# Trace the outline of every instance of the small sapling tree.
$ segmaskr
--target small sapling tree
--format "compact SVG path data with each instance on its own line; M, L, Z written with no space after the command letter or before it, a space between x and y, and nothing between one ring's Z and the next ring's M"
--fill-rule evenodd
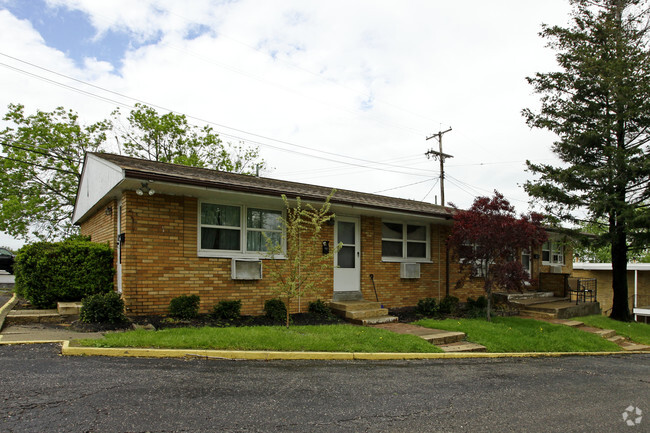
M523 215L517 218L514 209L501 193L496 192L492 198L486 197L477 197L469 210L456 209L454 216L454 224L448 242L453 255L458 260L465 277L458 282L461 286L469 275L480 276L484 281L484 289L488 302L486 315L489 322L491 319L491 296L493 287L498 286L506 290L520 290L529 278L518 258L520 251L528 249L532 250L546 241L547 235L541 224L542 217L538 214Z
M275 242L270 238L265 236L266 240L267 257L270 263L269 278L275 283L274 292L279 296L285 298L287 307L286 320L286 327L290 326L290 313L292 300L306 295L315 291L321 271L333 268L333 259L340 246L333 247L328 253L323 254L321 248L322 227L335 216L330 211L330 200L336 191L333 190L319 209L309 204L304 204L299 196L292 205L286 196L281 195L287 213L279 220L283 230L282 242Z

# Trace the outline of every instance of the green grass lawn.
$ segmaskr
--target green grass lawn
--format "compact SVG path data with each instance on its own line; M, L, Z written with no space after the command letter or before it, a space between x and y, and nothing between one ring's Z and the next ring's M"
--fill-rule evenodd
M418 321L415 324L431 328L453 331L460 331L466 333L468 340L485 346L489 352L586 352L617 351L622 350L619 346L598 336L562 325L555 325L535 320L510 317L494 317L491 322L481 319L453 319L439 320L427 319Z
M348 325L324 325L320 326L293 326L288 329L280 326L268 326L217 328L210 327L196 328L178 328L155 331L139 330L107 334L102 340L81 340L77 342L83 346L96 347L182 348L187 349L270 350L275 351L314 351L337 352L371 352L428 353L443 352L439 348L418 337L410 335L402 335L379 329Z
M614 320L602 315L591 315L593 316L577 317L572 320L577 320L582 322L589 326L605 329L615 330L617 334L627 338L633 341L641 344L650 345L650 325L636 322L622 322Z

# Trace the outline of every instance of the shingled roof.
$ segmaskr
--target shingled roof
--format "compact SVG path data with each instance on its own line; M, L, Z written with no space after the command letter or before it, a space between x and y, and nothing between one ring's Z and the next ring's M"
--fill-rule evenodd
M106 153L91 153L95 156L119 166L124 172L125 178L129 178L189 185L274 196L284 194L290 198L300 197L304 200L324 201L333 188L307 184L219 171L208 169L146 160ZM340 189L337 189L335 194L331 200L333 204L360 206L377 209L397 211L444 218L451 218L451 209L429 203Z

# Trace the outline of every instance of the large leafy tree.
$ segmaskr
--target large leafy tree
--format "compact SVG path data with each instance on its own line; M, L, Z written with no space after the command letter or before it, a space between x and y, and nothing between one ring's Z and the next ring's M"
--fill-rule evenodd
M60 107L50 112L38 111L32 115L25 114L24 105L10 104L4 120L12 124L0 132L0 141L3 151L0 155L0 229L12 236L25 239L32 237L44 240L65 237L77 231L72 224L71 217L85 152L101 150L106 138L106 132L111 128L107 122L100 122L87 126L81 125L76 113Z
M85 152L110 151L109 135L119 137L125 154L147 159L249 174L255 170L255 162L264 169L264 162L259 159L259 149L242 146L224 146L210 127L198 128L188 124L185 116L172 114L160 115L148 106L138 105L128 115L128 127L119 126L121 121L115 112L112 121L105 120L89 125L82 125L77 114L60 107L51 112L39 111L31 115L26 114L24 105L10 104L3 119L8 125L0 133L0 230L16 238L50 240L65 238L77 232L71 220Z
M529 126L553 131L559 138L553 145L553 151L563 163L556 165L528 163L528 169L537 177L524 186L529 195L544 204L546 212L560 220L574 224L602 225L606 229L596 233L597 243L610 245L613 270L613 306L611 317L620 320L630 320L626 271L629 251L643 250L648 245L650 221L650 164L648 160L650 136L650 61L648 23L650 16L646 0L571 0L573 7L572 21L568 27L544 26L541 35L555 51L560 71L538 74L527 79L541 97L541 109L534 111L526 108L523 113Z
M498 287L504 290L522 290L529 277L519 258L522 250L532 251L546 241L547 235L541 224L542 218L539 214L522 215L517 217L514 208L503 195L495 191L494 197L477 197L468 210L455 209L453 218L454 222L448 243L453 256L458 260L466 278L471 275L482 278L484 290L487 296L487 321L491 318L491 297L493 288ZM465 279L461 279L458 284L464 284Z
M138 103L126 118L127 124L123 125L119 109L112 113L113 121L123 152L127 155L145 159L247 174L253 174L259 169L263 169L265 164L259 157L259 148L249 148L239 145L224 144L219 137L210 126L199 127L189 124L185 115L172 113L160 115L154 108Z

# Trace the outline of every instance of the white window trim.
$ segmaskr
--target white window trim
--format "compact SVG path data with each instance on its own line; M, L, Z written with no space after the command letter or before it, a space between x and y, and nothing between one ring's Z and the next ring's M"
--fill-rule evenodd
M472 261L462 257L460 257L458 262L462 265L467 266L471 266L471 278L485 278L485 266L482 266L479 262L482 260L476 260ZM478 244L469 242L465 242L463 246L470 247L474 250L477 248ZM490 266L495 262L491 261L486 265Z
M564 247L563 243L557 240L549 240L542 245L542 265L558 265L565 266L565 260ZM555 248L559 248L559 256L561 256L561 261L554 261L553 258L555 252L556 256L558 252ZM543 260L544 252L545 251L549 251L549 259L551 260L545 261ZM545 250L545 245L549 244L549 249Z
M390 262L399 263L434 263L431 259L431 243L430 224L422 222L411 221L387 220L382 219L381 222L383 232L383 223L390 223L402 225L403 239L395 239L385 238L381 234L382 252L382 262L392 263ZM426 257L406 257L407 253L407 243L409 242L407 238L406 227L408 225L424 226L426 230L426 234L425 241L410 241L413 242L426 243ZM383 256L383 240L396 242L398 241L402 242L402 257L387 257Z
M267 252L261 251L246 251L247 240L246 233L249 229L246 225L247 219L247 212L249 208L281 212L282 218L286 217L285 210L281 207L251 204L245 204L224 200L199 200L197 210L197 257L204 257L228 258L247 259L265 259L269 258ZM240 231L240 250L225 250L201 249L201 229L203 226L201 223L201 206L204 204L211 204L231 206L240 208L240 223L239 227L204 225L207 227L222 227L228 229L236 229ZM281 241L283 254L274 256L275 259L285 259L286 245L286 232L284 227L282 227ZM264 231L266 230L250 229L252 231Z

